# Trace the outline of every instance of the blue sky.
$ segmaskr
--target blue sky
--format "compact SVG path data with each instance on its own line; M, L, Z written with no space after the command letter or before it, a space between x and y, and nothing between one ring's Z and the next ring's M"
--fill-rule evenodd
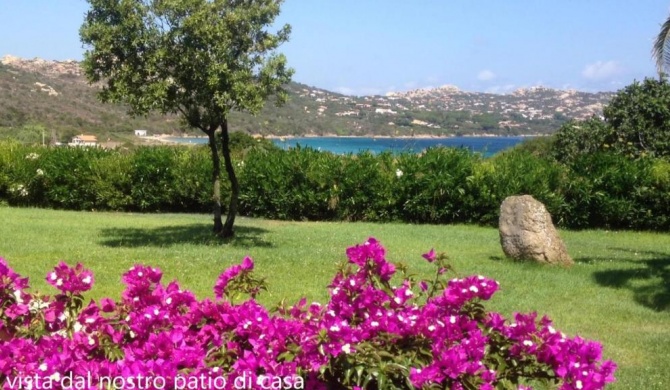
M295 71L294 81L338 92L360 95L451 85L470 91L505 93L518 88L539 85L555 88L569 88L590 91L615 90L648 76L655 76L655 68L650 54L653 41L670 10L670 0L567 0L559 1L537 0L286 0L278 22L292 24L291 41L281 47ZM7 54L30 58L37 57L60 60L82 58L83 49L78 37L78 30L88 5L84 0L0 0L0 56Z

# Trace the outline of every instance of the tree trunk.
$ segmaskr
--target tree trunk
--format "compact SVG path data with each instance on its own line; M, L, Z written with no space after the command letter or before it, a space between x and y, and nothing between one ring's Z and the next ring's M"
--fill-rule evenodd
M221 128L222 148L222 152L224 159L225 168L231 185L231 193L229 206L226 220L221 233L222 237L226 238L234 236L233 226L237 211L238 200L240 191L238 182L234 170L230 154L228 125L228 121L226 117L222 123Z
M213 194L212 198L213 202L214 224L213 230L215 234L220 235L222 234L224 227L222 222L221 203L220 176L221 178L220 159L217 148L215 136L215 129L210 129L205 133L208 135L210 151L211 150L213 166L212 176L213 190Z

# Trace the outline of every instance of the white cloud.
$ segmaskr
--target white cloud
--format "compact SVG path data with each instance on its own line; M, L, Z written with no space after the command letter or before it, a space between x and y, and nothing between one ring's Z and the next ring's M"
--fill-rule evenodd
M483 81L489 81L495 79L496 77L495 73L489 70L483 70L477 75L478 80Z
M623 67L615 61L599 61L587 65L582 72L582 76L587 79L592 80L600 80L609 79L618 75L623 72Z

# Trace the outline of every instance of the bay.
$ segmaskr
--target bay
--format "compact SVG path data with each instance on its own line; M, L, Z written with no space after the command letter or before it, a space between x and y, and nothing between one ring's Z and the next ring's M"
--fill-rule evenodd
M462 148L466 148L474 152L481 153L485 156L490 156L520 143L529 138L520 136L510 137L490 137L461 137L439 138L382 138L360 137L306 137L272 138L273 142L282 149L294 148L298 146L303 147L309 147L317 150L326 151L338 154L358 153L364 151L369 151L373 153L379 153L387 151L395 153L407 152L418 153L428 148L440 146ZM207 143L207 138L183 137L185 138L172 137L168 140L180 143L193 143L202 144Z

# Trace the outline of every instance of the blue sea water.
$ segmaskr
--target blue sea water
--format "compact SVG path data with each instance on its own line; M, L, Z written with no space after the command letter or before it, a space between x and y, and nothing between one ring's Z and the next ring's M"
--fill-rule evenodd
M274 143L283 149L295 148L299 145L303 147L308 147L337 154L358 153L362 151L369 151L375 153L390 151L395 153L406 152L418 153L430 147L442 146L464 148L489 156L516 145L528 137L462 137L440 138L378 138L356 137L298 137L296 138L273 139ZM206 143L208 138L169 138L174 141L186 143Z

